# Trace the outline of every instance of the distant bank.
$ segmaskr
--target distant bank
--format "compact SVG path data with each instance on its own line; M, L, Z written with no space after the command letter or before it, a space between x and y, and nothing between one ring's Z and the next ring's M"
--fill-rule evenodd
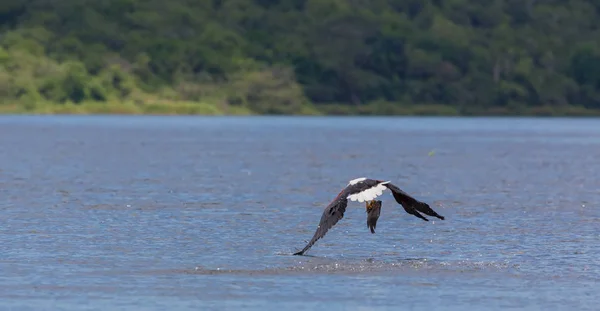
M280 111L274 110L269 112L255 111L250 108L199 102L150 101L152 102L88 102L75 104L71 103L0 103L0 114L85 114L89 115L100 114L129 115L243 115L341 115L358 116L362 115L417 116L524 116L585 117L600 116L600 110L587 109L582 107L572 106L555 107L549 106L511 108L494 107L486 110L471 110L461 111L455 107L434 104L422 105L405 105L389 103L376 103L350 106L346 105L309 105L300 107L292 111Z

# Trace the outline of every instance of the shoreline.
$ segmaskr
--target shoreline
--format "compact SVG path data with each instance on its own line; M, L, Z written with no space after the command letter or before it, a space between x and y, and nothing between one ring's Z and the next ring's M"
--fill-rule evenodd
M129 102L89 102L78 104L39 103L31 105L19 103L7 104L0 104L0 115L112 115L187 116L349 116L369 116L378 117L382 116L409 117L535 117L600 117L600 110L594 110L576 106L556 107L531 107L519 109L498 109L497 107L475 111L462 112L451 106L430 104L432 105L367 104L359 106L331 105L314 105L293 113L257 113L245 107L222 106L200 102L173 102L169 101L144 104Z

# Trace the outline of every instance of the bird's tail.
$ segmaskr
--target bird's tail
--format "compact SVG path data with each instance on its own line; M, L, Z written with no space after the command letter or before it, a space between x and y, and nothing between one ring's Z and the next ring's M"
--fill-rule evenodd
M377 221L380 215L381 205L382 207L382 201L380 200L374 200L366 202L367 222L367 226L370 230L372 234L375 234L376 224L377 226Z

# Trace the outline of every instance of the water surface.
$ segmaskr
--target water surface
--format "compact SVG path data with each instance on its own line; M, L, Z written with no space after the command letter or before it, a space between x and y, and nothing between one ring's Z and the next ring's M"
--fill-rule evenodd
M294 310L463 310L470 307L480 310L598 310L600 271L600 122L596 119L277 117L210 117L0 116L0 192L4 200L0 207L0 310L218 310L231 309L276 310L287 307ZM404 190L427 203L447 219L426 222L405 213L388 192L384 194L382 215L375 234L369 233L363 204L351 203L344 218L304 256L289 255L303 247L316 228L323 209L351 179L363 176L390 180Z

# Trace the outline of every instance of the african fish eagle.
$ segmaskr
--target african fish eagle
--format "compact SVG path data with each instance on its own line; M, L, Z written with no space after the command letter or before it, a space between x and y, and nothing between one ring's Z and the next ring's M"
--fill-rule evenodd
M429 205L414 198L399 188L388 181L372 179L361 177L350 181L347 185L324 210L318 226L312 238L305 247L300 251L293 254L296 255L302 255L314 245L316 241L324 237L328 230L332 228L344 215L348 203L348 199L352 201L366 202L367 222L368 227L373 235L380 212L381 206L381 201L374 199L383 194L386 188L390 190L397 203L401 205L407 213L427 221L429 220L418 212L444 220L444 217L435 212Z

